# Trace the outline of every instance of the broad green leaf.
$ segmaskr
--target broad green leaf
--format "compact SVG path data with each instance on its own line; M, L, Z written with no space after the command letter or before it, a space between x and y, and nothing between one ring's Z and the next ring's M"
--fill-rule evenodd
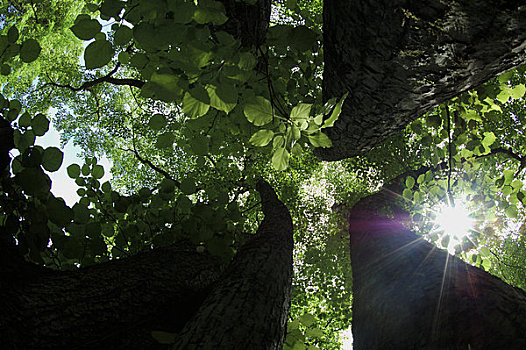
M210 98L207 91L206 90L201 84L197 84L189 90L190 95L197 100L205 104L210 105Z
M49 121L45 115L43 114L38 114L32 119L31 124L31 126L33 131L36 136L43 136L49 129Z
M511 89L510 92L510 97L513 99L518 99L524 96L526 92L526 86L523 84L519 84Z
M32 168L24 168L21 172L17 174L15 178L17 182L23 189L27 193L31 195L37 195L41 193L44 193L49 191L51 187L51 182L48 176L38 167Z
M80 175L80 166L77 164L72 164L67 167L67 173L69 177L75 179L79 177Z
M22 152L28 148L28 147L33 145L35 141L35 135L33 131L31 130L25 131L27 132L22 133L18 130L14 130L14 142L15 146L18 150Z
M188 92L186 92L183 98L183 112L192 118L196 118L196 117L204 115L208 112L210 105L202 102L196 99Z
M113 57L114 53L111 43L106 40L96 40L89 44L86 48L84 53L84 57L85 65L87 69L93 69L102 67L109 63Z
M311 337L319 338L323 336L324 335L323 331L318 328L308 328L306 331L306 336Z
M348 95L348 93L345 93L340 100L336 105L333 110L330 116L324 123L322 127L323 128L331 127L335 124L334 123L338 118L341 112L342 106L344 102Z
M284 148L278 148L274 153L272 157L272 164L275 170L281 171L287 169L289 164L289 160L290 156L288 151Z
M73 218L76 223L84 224L88 222L90 218L90 213L89 209L85 206L79 203L76 203L73 207Z
M158 136L155 146L160 149L172 147L174 142L175 138L174 134L171 132L166 132Z
M301 156L303 152L303 150L300 144L299 143L295 143L291 150L291 153L296 156Z
M253 134L249 141L250 142L254 145L257 146L266 146L272 139L274 135L274 133L272 130L268 130L264 129L265 130L260 130Z
M239 54L239 59L238 66L243 70L247 70L247 71L251 70L255 67L257 63L257 59L249 52L243 52Z
M505 213L507 217L512 219L516 219L518 215L518 211L516 206L514 205L510 205L505 209Z
M104 170L103 166L97 164L95 165L94 165L91 171L92 177L95 179L99 179L103 177L104 175Z
M128 44L132 38L133 33L132 29L127 26L123 25L122 25L115 31L114 38L114 43L115 45L124 46Z
M310 111L312 107L312 104L310 104L300 103L292 109L290 116L290 118L292 121L300 119L308 119L309 117Z
M211 23L215 25L221 25L225 23L228 19L220 10L214 8L208 7L198 7L193 14L193 18L197 23L202 24Z
M192 138L189 142L190 144L190 148L192 149L193 153L199 156L204 156L208 154L209 152L209 140L207 136L203 135L196 135L198 136Z
M11 43L16 43L19 37L19 33L18 29L14 26L11 26L8 31L7 34L8 41Z
M207 90L210 97L210 104L211 106L228 114L237 104L238 96L238 92L236 87L232 84L227 83L223 83L216 87L214 86L208 86Z
M406 179L405 183L407 188L410 189L412 189L415 183L415 179L413 177L409 176Z
M265 98L261 96L257 96L251 99L244 107L244 113L248 121L252 123L257 126L261 126L266 124L272 121L273 117L273 110L270 102Z
M484 146L488 147L494 143L496 139L496 138L493 132L484 132L484 137L482 141L481 142Z
M71 221L73 217L73 213L71 209L67 206L62 198L50 197L46 204L46 211L49 219L54 223L62 227L66 225Z
M26 112L21 115L18 120L18 126L21 127L27 127L31 125L31 118L30 114Z
M8 64L4 63L0 65L0 74L6 76L10 74L11 72L11 68Z
M311 144L316 147L320 147L327 148L332 146L332 142L331 141L327 135L321 132L316 132L315 134L307 136Z
M108 18L108 19L112 17L117 18L120 14L124 5L124 2L119 0L104 0L101 5L100 10L101 16L104 16Z
M62 164L63 160L63 152L56 147L49 147L44 150L42 157L42 165L44 169L50 172L54 172L58 170Z
M166 126L167 122L167 121L166 117L162 114L154 114L150 119L148 123L148 126L153 130L160 130Z
M402 196L407 199L410 200L414 199L413 198L413 192L409 189L407 188L403 190Z
M176 2L178 3L172 2L176 4L176 8L174 8L174 16L173 20L175 23L184 24L191 22L196 8L195 4L192 2ZM170 7L170 1L168 4L169 4Z
M484 246L482 248L481 246L478 250L481 255L488 258L489 257L491 256L491 253L488 247Z
M503 171L504 183L505 184L509 184L513 181L515 173L513 170L510 170L508 169Z
M285 143L285 139L284 136L280 135L276 135L274 138L273 143L273 147L274 151L275 149L284 147Z
M107 181L102 184L101 189L104 193L110 193L112 188L110 182Z
M306 327L308 327L312 325L316 320L316 319L313 315L306 313L307 314L303 314L299 319L301 323L302 324Z
M197 189L197 188L193 179L189 178L186 178L182 180L180 185L180 189L185 195L189 195L195 193L195 192Z
M79 39L84 40L88 40L93 39L95 35L101 31L102 27L100 23L95 19L83 18L77 21L70 29Z
M20 58L23 62L28 63L35 61L38 57L40 53L41 49L40 45L36 40L32 39L28 39L21 45L19 54Z

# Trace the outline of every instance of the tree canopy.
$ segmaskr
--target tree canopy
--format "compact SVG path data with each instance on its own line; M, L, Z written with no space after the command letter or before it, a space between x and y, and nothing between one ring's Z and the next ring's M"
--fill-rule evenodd
M404 223L432 243L526 291L526 231L525 220L526 116L526 65L502 73L467 91L461 89L422 111L368 151L337 162L323 162L316 156L331 151L338 123L361 91L337 91L338 96L322 96L327 49L323 35L322 1L285 0L99 1L44 0L32 2L1 3L0 68L1 155L10 151L11 160L0 159L3 172L0 191L0 224L8 234L1 238L16 243L16 251L33 264L61 271L76 270L190 240L198 253L208 252L227 266L243 243L252 237L263 219L256 183L262 178L269 182L290 212L294 228L292 299L284 349L340 349L342 332L352 323L352 285L347 216L354 203L387 185L398 194L395 207L404 209ZM449 235L435 222L440 205L465 205L475 223L468 234L460 238ZM37 143L51 125L60 131L63 143L70 141L81 147L84 164L64 164L60 144L44 148ZM79 201L70 207L52 192L49 174L63 167L76 184ZM173 342L173 333L151 331L158 342ZM98 162L104 156L112 160L112 169L104 169ZM404 57L421 56L416 47L403 53ZM423 14L406 12L407 22ZM435 86L424 74L419 83ZM112 180L103 183L99 180L110 171ZM385 215L395 215L388 202Z

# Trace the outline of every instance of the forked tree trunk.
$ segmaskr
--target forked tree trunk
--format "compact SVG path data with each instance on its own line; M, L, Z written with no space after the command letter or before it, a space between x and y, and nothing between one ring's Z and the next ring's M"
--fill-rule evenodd
M17 275L13 266L1 276L0 291L0 336L2 349L153 349L161 346L151 335L152 331L163 330L172 332L182 328L199 306L208 292L212 284L220 276L220 261L208 254L197 252L195 246L187 242L179 242L170 247L157 249L128 258L104 263L76 271L52 271L29 264L19 266Z
M431 109L464 91L477 86L498 74L526 62L526 0L464 0L458 1L430 0L324 0L324 55L325 59L323 87L324 98L339 97L350 92L339 120L327 132L333 143L333 148L317 150L323 160L338 160L362 153L374 147L389 136L401 130L409 123Z
M470 265L425 241L393 219L376 215L372 209L374 201L364 206L359 205L352 210L350 216L350 239L353 280L353 317L352 326L355 350L411 349L420 350L465 350L526 349L526 293L477 268Z
M173 349L197 350L204 349L245 350L249 349L268 350L282 350L290 301L292 273L293 230L291 217L288 210L279 200L271 187L265 182L258 182L258 190L261 194L263 210L265 217L258 230L256 236L242 246L223 276L206 299L193 319L186 325Z

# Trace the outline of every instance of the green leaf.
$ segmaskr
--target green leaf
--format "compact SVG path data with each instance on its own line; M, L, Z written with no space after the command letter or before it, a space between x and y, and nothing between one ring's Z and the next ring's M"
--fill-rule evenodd
M96 40L89 44L86 48L84 54L85 67L88 69L93 69L102 67L109 63L114 55L114 52L111 43L106 40Z
M77 21L76 21L74 25L70 28L75 35L77 37L82 40L88 40L93 39L95 35L101 31L102 27L100 23L95 19L87 18L83 18Z
M183 112L192 118L204 115L208 112L210 105L202 102L193 97L189 92L186 92L183 98Z
M306 331L306 336L310 337L319 338L323 336L324 335L323 331L318 328L308 328Z
M484 146L488 147L494 143L496 139L496 137L493 132L484 132L484 137L482 141L481 142Z
M46 209L48 217L52 222L62 227L66 226L73 218L73 213L71 209L67 206L62 198L50 197L46 204Z
M293 121L300 119L308 119L310 114L310 111L312 107L312 104L310 104L300 103L292 109L290 116L290 119Z
M67 173L69 177L75 179L79 177L80 175L80 166L77 164L72 164L67 167Z
M32 119L31 124L31 126L33 131L36 136L43 136L49 129L49 121L45 115L43 114L38 114Z
M290 45L294 47L300 51L306 51L311 49L316 44L318 36L314 31L305 26L298 26L290 29L290 34L289 41Z
M205 104L210 105L210 98L207 91L206 90L201 84L197 84L189 90L190 95L197 100Z
M14 26L11 26L8 31L7 34L8 41L11 43L16 43L19 37L19 33L18 29Z
M223 83L216 87L214 86L208 86L207 90L210 97L210 105L215 108L219 110L223 111L227 114L237 105L238 93L236 87L232 84L227 83Z
M289 164L289 160L290 156L288 151L284 148L278 148L274 153L272 157L272 164L275 170L281 171L287 169Z
M252 135L249 141L251 143L256 146L266 146L272 139L275 133L271 130L267 130L265 129L263 130L258 131Z
M413 193L410 189L406 188L406 190L405 188L402 194L403 197L409 200L412 200L413 198Z
M174 142L175 138L174 134L171 132L166 132L158 136L155 146L160 149L172 147Z
M518 211L516 206L514 205L510 205L505 209L505 213L508 218L515 219L518 217Z
M243 70L251 71L256 65L257 63L257 59L249 52L243 52L239 54L239 59L238 66Z
M225 23L228 19L220 10L214 8L208 7L200 7L193 13L193 18L197 23L202 24L211 23L215 25L221 25Z
M316 318L312 315L307 313L307 314L302 315L299 319L301 323L302 324L306 327L308 327L312 325L316 320Z
M98 165L94 165L91 171L92 177L95 179L99 179L103 177L104 175L104 170L103 166L96 164Z
M488 258L489 257L491 256L491 253L488 247L482 246L484 247L480 247L478 250L481 255Z
M192 138L189 142L190 144L190 148L192 149L193 153L199 156L204 156L208 154L209 152L209 140L207 136L203 135L196 135L198 136Z
M185 195L189 195L195 193L195 192L197 189L197 188L193 179L187 178L186 178L182 180L180 185L180 189Z
M51 189L51 182L48 176L38 167L35 168L24 168L21 172L16 175L16 180L27 194L34 195L47 192Z
M54 172L58 170L62 164L63 160L63 152L56 147L49 147L44 150L42 157L42 165L44 169L50 172Z
M316 147L320 147L327 148L332 146L332 142L331 141L327 135L319 131L312 135L309 135L308 138L311 144Z
M510 93L510 97L513 99L518 99L524 96L526 92L526 86L523 84L519 84L511 89L509 93Z
M410 189L412 189L415 183L415 179L413 177L409 176L406 179L405 183L407 188Z
M23 62L28 63L35 61L38 57L41 51L41 49L40 45L36 40L32 39L29 39L24 42L20 48L20 58Z
M90 218L90 214L89 209L85 206L79 203L76 203L73 207L73 218L76 223L84 224L88 222Z
M122 25L115 31L114 38L114 43L115 45L124 46L128 44L132 38L133 33L132 29L124 25Z
M323 128L331 127L335 124L334 123L338 118L341 112L343 104L349 93L345 93L340 100L336 105L333 110L330 116L324 123L322 127Z
M177 335L177 333L171 333L163 331L152 331L151 334L152 336L158 343L163 344L170 344L174 343Z
M270 102L265 98L261 96L257 96L251 99L244 107L244 113L248 121L252 123L257 126L261 126L266 124L272 121L273 117L273 110Z
M167 121L166 117L162 114L154 114L150 119L148 123L148 126L153 130L160 130L166 126L167 122Z

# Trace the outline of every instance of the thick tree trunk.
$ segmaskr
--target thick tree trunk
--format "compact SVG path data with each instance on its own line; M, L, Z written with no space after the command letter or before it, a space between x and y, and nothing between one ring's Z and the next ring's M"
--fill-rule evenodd
M397 221L376 215L373 209L375 202L374 198L365 205L361 202L351 211L350 220L351 258L353 270L353 320L352 325L355 350L405 349L462 350L526 349L526 293L475 267L469 265L444 251L440 250L405 228ZM383 203L376 201L377 207Z
M421 1L407 0L324 0L324 50L325 62L323 88L325 98L338 97L350 92L341 115L335 126L327 131L333 143L333 148L317 150L323 160L338 160L365 152L432 108L460 93L474 87L503 72L525 62L526 54L526 0L464 0L460 1L428 0Z
M109 262L72 272L53 271L21 265L18 276L2 276L0 288L0 337L3 349L152 349L161 347L151 335L151 331L160 330L173 331L182 328L204 299L211 285L220 276L220 262L210 255L197 252L194 245L187 242L180 242L170 247L158 249L125 259Z
M292 278L292 267L293 235L292 220L288 210L279 200L271 187L265 182L259 182L258 187L262 200L263 210L265 217L254 237L242 246L223 276L202 305L193 319L186 325L173 349L205 349L244 350L249 349L282 350L289 307Z

